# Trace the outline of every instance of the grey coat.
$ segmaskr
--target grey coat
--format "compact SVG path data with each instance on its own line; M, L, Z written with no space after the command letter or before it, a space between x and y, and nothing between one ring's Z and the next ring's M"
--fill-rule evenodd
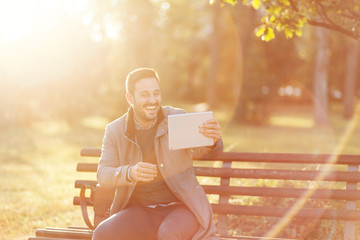
M191 210L199 223L200 227L193 237L193 240L208 240L219 239L215 234L217 229L213 223L213 215L212 210L205 193L195 177L193 166L193 156L197 155L205 154L210 151L222 152L223 147L220 139L213 149L206 147L191 149L173 150L169 150L168 143L168 123L167 116L173 114L180 114L186 111L168 106L159 111L158 118L159 123L154 143L159 169L171 191ZM102 153L100 158L97 177L100 185L111 187L116 187L116 191L111 209L111 214L116 213L125 208L137 183L135 182L129 183L126 179L126 173L128 167L142 161L142 156L141 151L135 140L135 128L133 118L133 110L130 108L126 114L107 125L105 131L102 148Z

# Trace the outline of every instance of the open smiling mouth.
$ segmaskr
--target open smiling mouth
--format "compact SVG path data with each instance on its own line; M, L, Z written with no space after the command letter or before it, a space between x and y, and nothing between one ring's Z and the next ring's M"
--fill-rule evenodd
M150 110L151 111L152 110L156 110L156 106L146 106L145 108L146 110Z

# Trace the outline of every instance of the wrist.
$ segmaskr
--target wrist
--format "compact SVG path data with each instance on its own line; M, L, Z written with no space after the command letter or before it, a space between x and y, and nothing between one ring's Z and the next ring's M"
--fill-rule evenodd
M212 149L213 149L217 146L220 139L221 139L221 135L217 140L214 140L214 144L211 146L209 147Z
M132 166L129 166L127 169L127 171L126 178L128 182L133 182L134 181L132 177L131 176L131 170Z

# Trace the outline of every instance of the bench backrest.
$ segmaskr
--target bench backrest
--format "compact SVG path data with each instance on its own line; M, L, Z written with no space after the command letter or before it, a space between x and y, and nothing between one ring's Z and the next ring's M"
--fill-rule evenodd
M195 172L202 186L209 197L213 210L217 217L217 226L219 233L226 236L229 232L228 215L244 215L275 217L280 218L265 235L272 237L276 236L292 218L308 220L320 219L331 220L345 220L344 239L355 239L355 228L354 221L360 221L360 212L356 205L356 201L360 200L360 191L357 186L360 181L359 165L360 161L360 156L356 155L304 154L270 153L249 153L225 152L216 156L210 156L200 159L194 159ZM101 153L100 148L82 148L81 157L96 157L96 162L90 163L78 163L77 172L96 172L97 168L97 160ZM96 180L76 180L74 187L79 188L85 184L94 186L97 184ZM79 196L74 196L74 204L79 205ZM321 205L314 200L326 201ZM333 200L337 203L332 204L327 201ZM90 198L87 203L91 205Z

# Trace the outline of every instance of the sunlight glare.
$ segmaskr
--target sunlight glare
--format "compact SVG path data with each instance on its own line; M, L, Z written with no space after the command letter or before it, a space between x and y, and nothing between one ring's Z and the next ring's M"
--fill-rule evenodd
M331 163L336 162L339 154L341 154L343 150L350 138L353 134L357 125L359 124L360 118L360 104L356 104L358 105L353 108L355 108L355 112L354 116L347 125L345 130L341 137L339 143L336 147L332 153L330 158L328 159L328 163L320 174L319 173L316 179L316 182L323 181L331 169L332 168ZM296 215L305 204L308 199L313 195L316 189L308 189L302 196L302 197L297 200L291 209L287 212L285 216L281 218L279 222L273 227L269 231L265 236L271 238L276 237L281 231L283 229L289 224L291 219Z
M120 32L123 27L121 23L115 19L112 18L111 14L106 14L104 17L104 27L106 36L110 38L111 39L115 39L119 38Z
M164 10L169 10L171 5L170 4L169 2L165 2L161 4L161 8Z
M89 26L92 22L95 15L93 11L88 11L87 13L83 15L82 20L83 25L85 26Z
M101 29L101 25L97 23L95 24L93 24L92 29L90 34L90 38L94 41L96 42L100 42L102 41L104 36L103 35Z
M0 40L6 42L14 40L18 40L27 36L31 33L34 26L34 7L30 1L20 0L15 0L11 1L0 1Z
M287 127L302 128L310 128L314 127L315 123L313 119L309 118L300 117L280 116L271 116L269 120L269 124L273 126Z
M33 34L37 31L46 31L51 29L55 26L60 23L61 19L65 16L74 18L78 17L80 13L85 13L89 5L89 0L81 0L75 1L69 0L65 1L55 0L47 1L49 0L20 0L4 1L0 1L0 42L8 43L16 40L20 40ZM91 16L88 16L87 22L91 21Z
M32 87L66 78L69 70L75 72L75 65L78 64L76 60L70 62L69 59L76 58L83 54L87 54L85 50L87 44L80 44L81 48L73 41L73 37L85 25L83 19L87 13L89 16L88 24L90 25L94 14L91 10L91 0L11 0L0 0L0 43L1 53L4 60L2 63L4 77L0 78L0 83L12 84L24 87ZM74 53L73 49L77 49L78 56L74 58ZM88 40L87 36L83 36L84 41ZM84 32L86 35L87 31L84 27ZM82 36L78 33L77 37Z

